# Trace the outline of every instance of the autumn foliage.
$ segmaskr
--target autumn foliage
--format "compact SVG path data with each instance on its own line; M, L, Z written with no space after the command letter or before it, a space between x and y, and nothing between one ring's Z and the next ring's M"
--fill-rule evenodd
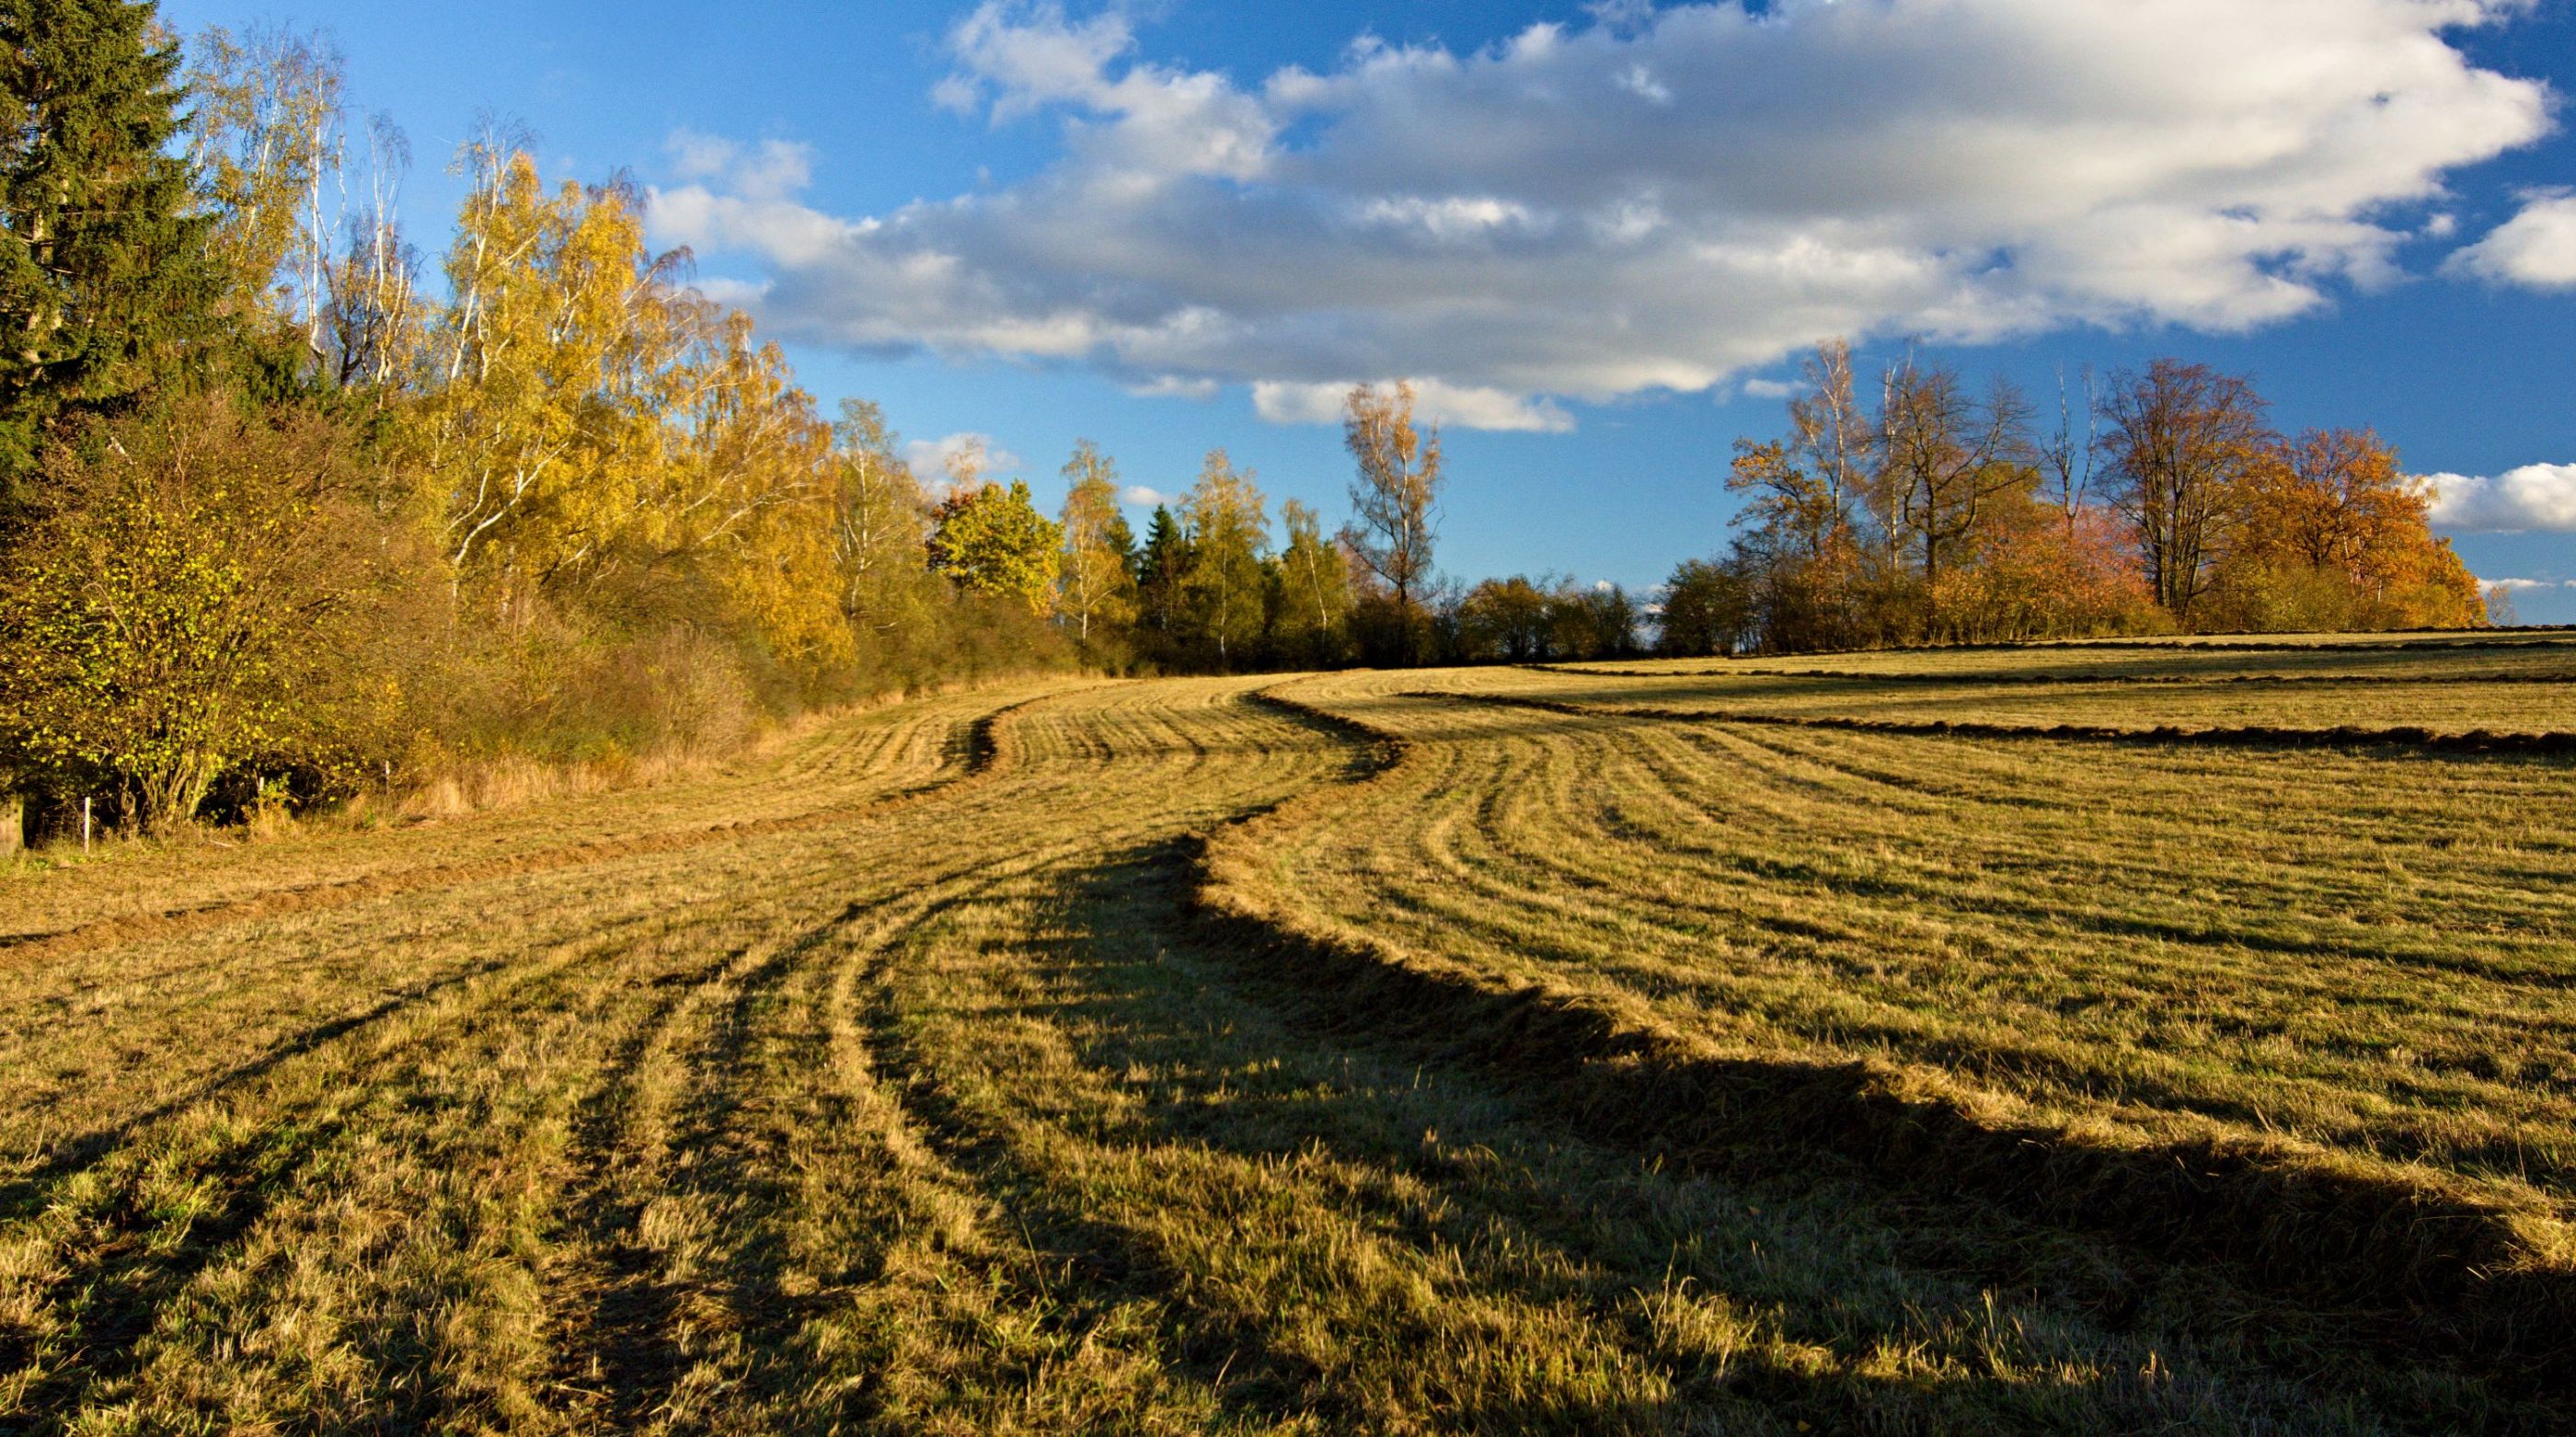
M2000 380L1978 395L1946 367L1906 361L1883 375L1875 408L1859 402L1845 344L1823 344L1806 365L1807 389L1791 402L1788 437L1739 441L1726 485L1744 499L1730 554L1681 566L1667 586L1664 649L1677 653L1808 650L2184 630L2320 630L2479 626L2485 619L2479 587L2446 542L2429 533L2426 499L2373 433L2347 430L2275 434L2251 381L2173 359L2113 377L2104 393L2063 396L2054 431L2042 431L2026 398Z
M114 822L163 831L201 812L310 802L505 758L620 765L640 755L727 746L792 711L958 678L1072 662L1050 624L1059 537L1018 486L935 515L880 419L862 404L831 424L749 319L689 286L686 255L652 253L632 187L548 181L520 138L487 130L455 155L466 192L431 285L392 216L405 147L380 124L356 156L344 131L338 63L325 41L279 31L200 37L184 80L143 6L120 5L85 50L80 95L46 107L10 141L10 172L63 172L65 184L13 194L0 242L0 310L65 336L63 359L0 374L0 795L28 794L57 817L87 798ZM143 293L138 266L166 279L140 318L101 298Z

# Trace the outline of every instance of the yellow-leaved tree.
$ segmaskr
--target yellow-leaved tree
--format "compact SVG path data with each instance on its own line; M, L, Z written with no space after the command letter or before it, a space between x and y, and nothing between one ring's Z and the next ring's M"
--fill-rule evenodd
M549 194L528 154L480 139L465 146L458 162L472 182L446 264L450 298L432 323L434 372L408 417L411 443L437 508L460 589L484 595L506 615L540 589L574 579L635 518L653 461L664 389L657 362L674 337L656 302L657 267L647 258L634 198L621 188L585 189L569 182Z
M1087 648L1115 644L1136 621L1136 583L1131 566L1132 534L1119 510L1116 466L1091 440L1081 440L1062 472L1070 487L1060 515L1065 545L1057 597L1058 613Z

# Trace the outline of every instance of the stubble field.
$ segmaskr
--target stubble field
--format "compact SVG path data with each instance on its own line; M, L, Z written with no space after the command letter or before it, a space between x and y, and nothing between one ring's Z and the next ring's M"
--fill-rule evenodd
M2576 894L2576 640L2503 635L2328 643L2070 646L1780 660L1039 685L929 700L824 724L724 774L435 823L152 850L0 872L0 1428L56 1430L1387 1431L2557 1430L2576 1417Z

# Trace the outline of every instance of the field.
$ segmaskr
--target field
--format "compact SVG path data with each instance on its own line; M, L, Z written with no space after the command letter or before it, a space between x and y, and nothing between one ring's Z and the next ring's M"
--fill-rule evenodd
M0 872L0 1430L1021 1431L2559 1431L2576 1417L2576 638L2511 634L2331 642L2088 645L1786 659L1030 685L921 701L823 723L720 772L461 818L32 858Z

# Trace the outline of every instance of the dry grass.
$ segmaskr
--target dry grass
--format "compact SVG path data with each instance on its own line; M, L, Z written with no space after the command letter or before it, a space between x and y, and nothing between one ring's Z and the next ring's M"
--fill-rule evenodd
M1628 680L1485 672L1296 681L1183 680L950 697L838 721L731 773L378 832L319 833L0 876L0 1427L50 1430L1053 1431L2543 1430L2564 1414L2533 1367L2548 1343L2479 1325L2491 1294L2454 1270L2479 1253L2498 1281L2547 1279L2567 1189L2566 901L2567 770L2552 763L2322 753L2159 751L1737 728L1399 697L1404 690L1488 688L1618 704ZM2364 1190L2460 1228L2370 1250L2411 1254L2403 1279L2298 1293L2227 1246L2238 1226L2324 1273ZM2102 1163L2193 1135L2204 1164L2237 1163L2240 1225L2191 1219L2194 1183L2106 1187ZM2031 1157L1944 1158L1989 1131ZM2099 1210L1996 1194L2084 1192Z
M2478 730L2532 733L2576 729L2576 638L2346 640L2333 646L2214 641L2164 649L2135 644L2056 645L2014 650L1920 650L1796 659L1574 666L1479 677L1481 687L1616 706L1880 720L2210 728L2420 727L2444 734Z

